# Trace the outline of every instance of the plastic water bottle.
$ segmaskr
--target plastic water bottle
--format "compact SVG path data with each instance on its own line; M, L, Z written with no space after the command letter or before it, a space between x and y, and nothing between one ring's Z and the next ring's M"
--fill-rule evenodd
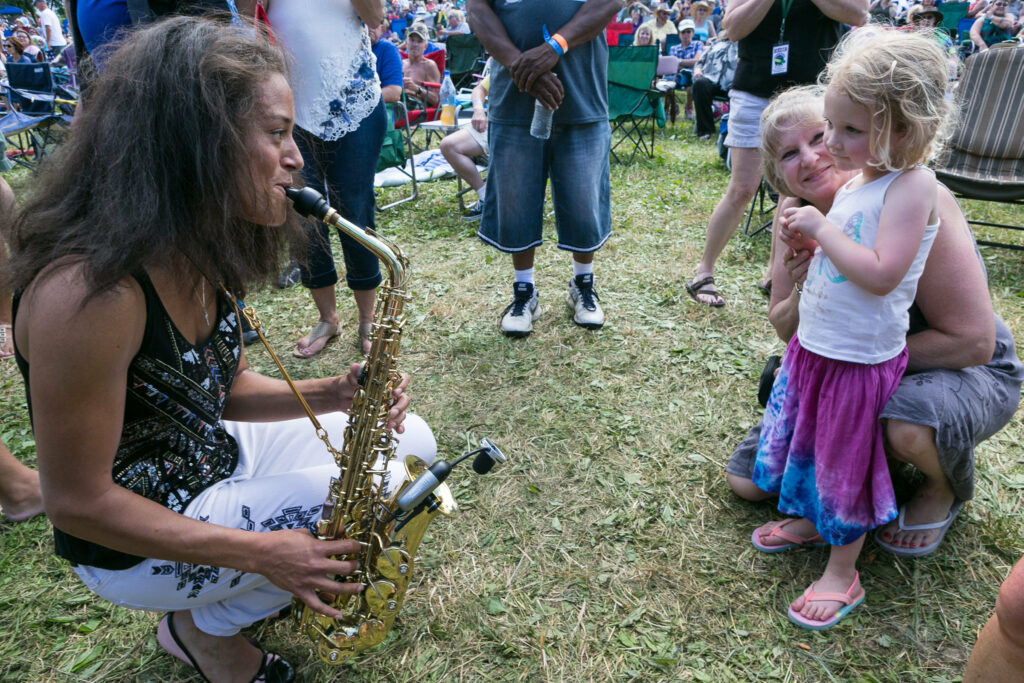
M455 126L456 90L450 76L449 70L445 70L439 95L439 101L441 108L441 113L440 120L443 125L451 126Z
M534 110L530 128L530 134L534 137L540 139L549 139L551 131L554 110L547 109L539 100L535 100Z

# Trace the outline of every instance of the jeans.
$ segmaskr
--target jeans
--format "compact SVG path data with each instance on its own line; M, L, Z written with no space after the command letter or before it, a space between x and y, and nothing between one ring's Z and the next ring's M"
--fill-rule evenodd
M550 139L544 140L531 137L528 126L489 123L488 130L491 158L489 169L487 194L478 236L501 251L511 253L527 251L541 244L545 187L550 177L559 249L579 253L596 252L605 242L611 233L609 164L610 128L606 121L593 123L553 126Z
M360 124L359 128L335 141L327 142L296 126L295 139L305 163L302 173L306 185L324 193L330 204L343 217L361 227L375 228L373 181L386 130L386 115L382 100L376 109ZM306 221L307 239L306 264L301 264L302 284L311 290L332 286L338 281L327 225L319 221ZM373 290L382 281L378 260L370 251L339 231L345 263L347 287L354 290Z

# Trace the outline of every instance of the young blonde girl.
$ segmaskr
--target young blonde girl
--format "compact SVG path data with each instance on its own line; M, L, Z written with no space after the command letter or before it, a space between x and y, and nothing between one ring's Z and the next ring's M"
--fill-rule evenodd
M855 565L867 531L891 521L898 513L884 453L879 413L896 388L906 366L908 310L938 225L936 179L922 164L937 150L948 124L945 57L930 36L869 29L855 31L841 46L825 72L825 144L838 169L861 171L838 192L827 216L812 206L790 207L782 215L780 237L790 248L815 251L801 292L799 328L788 347L767 408L752 481L765 491L779 494L779 510L797 519L768 523L755 531L751 540L761 551L774 552L803 543L826 543L832 547L824 574L789 606L789 617L798 626L818 630L833 626L865 598Z

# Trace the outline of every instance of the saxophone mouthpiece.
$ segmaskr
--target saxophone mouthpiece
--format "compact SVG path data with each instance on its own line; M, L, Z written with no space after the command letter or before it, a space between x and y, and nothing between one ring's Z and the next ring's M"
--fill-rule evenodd
M298 213L304 217L309 217L321 220L325 218L330 209L328 202L321 193L310 187L305 187L300 189L289 187L284 189L286 196L292 201L295 209Z

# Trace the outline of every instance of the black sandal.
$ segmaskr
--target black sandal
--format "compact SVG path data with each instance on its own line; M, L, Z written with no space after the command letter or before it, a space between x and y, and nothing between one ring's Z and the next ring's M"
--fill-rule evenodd
M700 279L690 282L685 285L687 291L693 300L700 304L706 305L713 308L725 307L725 301L717 291L718 290L710 288L716 284L713 276L709 275ZM698 295L702 295L716 298L713 302L702 301L698 299Z
M157 637L158 644L167 652L190 666L208 683L209 679L205 675L192 655L178 636L173 623L173 613L169 612L164 617L158 626ZM262 655L261 666L249 683L291 683L295 677L294 669L289 663L278 655L266 652L256 641L249 639L250 643L260 651Z

